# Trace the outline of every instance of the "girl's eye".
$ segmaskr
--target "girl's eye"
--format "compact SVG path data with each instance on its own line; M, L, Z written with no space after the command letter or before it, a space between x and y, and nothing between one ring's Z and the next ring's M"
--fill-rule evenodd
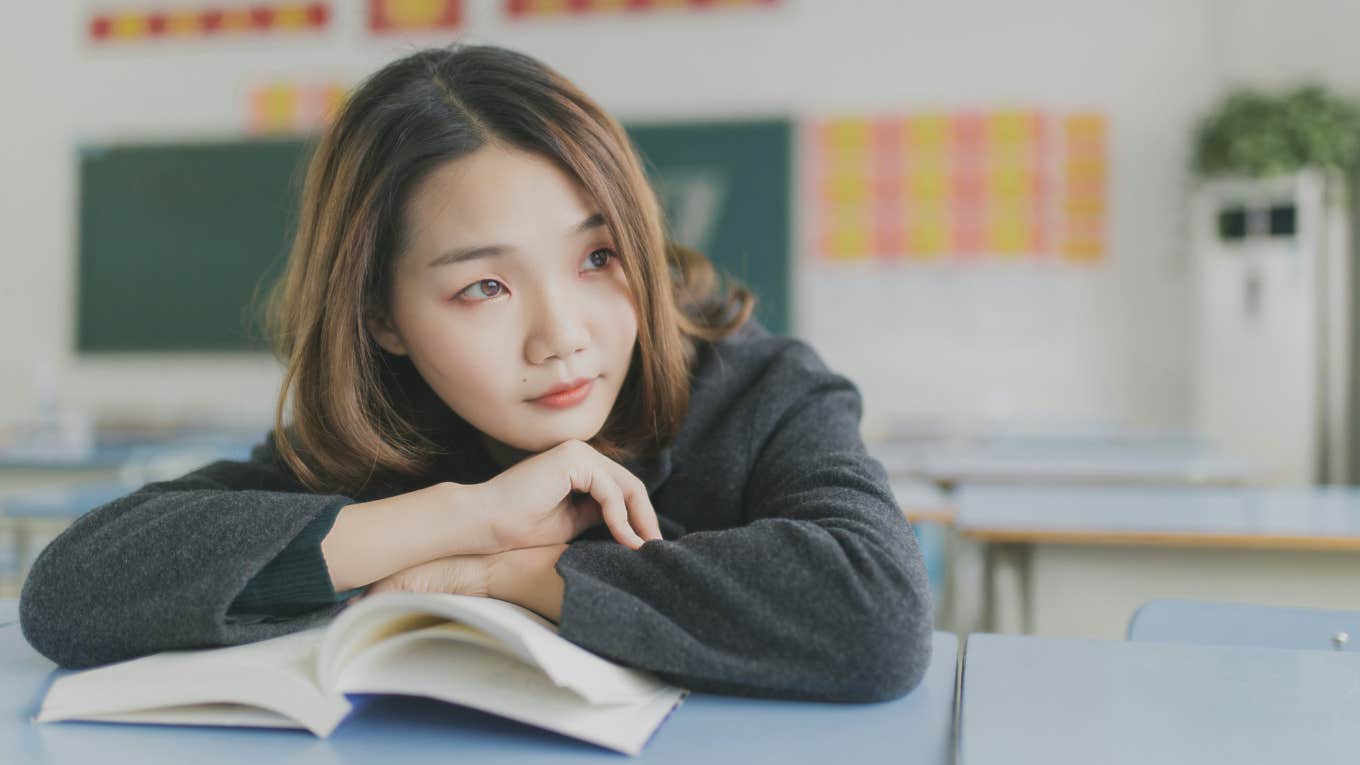
M607 248L602 248L592 251L587 257L587 262L595 267L592 270L602 270L608 266L611 258L617 258L617 254L612 250Z
M499 281L490 279L483 279L469 286L459 293L459 297L466 297L475 302L479 302L499 296L503 291L503 285Z

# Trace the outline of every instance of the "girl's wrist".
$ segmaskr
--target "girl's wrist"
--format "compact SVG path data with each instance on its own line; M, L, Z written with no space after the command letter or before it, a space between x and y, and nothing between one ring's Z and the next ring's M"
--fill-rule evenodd
M565 583L555 569L556 562L567 547L566 543L546 546L506 550L490 557L487 585L489 597L514 603L530 609L555 622L559 621Z
M504 551L494 527L493 519L488 511L482 485L446 482L438 485L437 500L432 509L435 515L434 528L438 529L445 556L498 553Z

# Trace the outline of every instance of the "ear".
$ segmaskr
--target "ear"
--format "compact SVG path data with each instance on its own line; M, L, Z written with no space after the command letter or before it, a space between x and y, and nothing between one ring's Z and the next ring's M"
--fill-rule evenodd
M408 352L399 332L391 324L386 318L378 317L371 317L366 321L369 332L380 347L393 355L406 356Z

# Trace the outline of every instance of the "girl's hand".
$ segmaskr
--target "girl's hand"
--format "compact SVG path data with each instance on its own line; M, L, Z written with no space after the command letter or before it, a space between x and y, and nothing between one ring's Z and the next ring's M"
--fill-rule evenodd
M491 565L494 555L460 555L438 559L404 569L370 584L364 593L350 599L351 603L364 597L386 591L431 592L468 595L485 597L489 594Z
M643 482L621 465L606 457L584 442L571 440L520 462L489 481L473 487L479 494L500 549L505 550L565 543L603 519L615 540L633 549L640 547L645 540L661 540L661 535L655 512Z

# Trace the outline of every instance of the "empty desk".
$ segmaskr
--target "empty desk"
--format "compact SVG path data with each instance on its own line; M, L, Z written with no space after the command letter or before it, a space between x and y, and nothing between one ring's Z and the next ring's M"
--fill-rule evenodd
M871 452L893 476L918 476L948 487L965 482L1109 484L1241 484L1252 478L1247 462L1192 442L1176 440L1167 442L1147 441L1074 443L1014 442L970 444L883 442L868 445Z
M1351 653L973 634L966 642L961 696L959 762L963 765L1109 765L1163 763L1246 765L1289 763L1354 763L1360 750L1360 696L1360 654Z
M1128 636L1130 640L1165 642L1182 642L1212 645L1241 645L1295 649L1360 651L1360 611L1347 611L1208 601L1158 600L1141 606L1130 621Z
M985 544L991 600L994 629L1092 637L1121 637L1133 611L1150 600L1167 598L1290 604L1322 608L1352 609L1356 604L1355 585L1360 576L1360 488L1103 487L965 485L955 495L959 533ZM1019 605L1017 619L1000 618L1009 604Z

